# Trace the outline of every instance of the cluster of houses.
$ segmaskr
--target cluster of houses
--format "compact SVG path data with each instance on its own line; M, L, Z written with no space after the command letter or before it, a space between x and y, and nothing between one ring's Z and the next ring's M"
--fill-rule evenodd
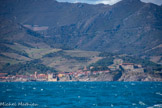
M112 71L119 70L121 70L127 72L133 72L131 73L135 72L133 73L139 73L137 72L142 73L144 72L144 69L141 64L128 63L124 63L122 59L114 59L114 63L111 65L107 67Z
M91 69L95 67L90 67L88 70L86 67L82 70L79 70L75 72L64 72L58 73L58 77L60 81L70 81L70 80L74 81L72 80L77 81L82 77L86 77L85 76L87 77L93 75L97 75L105 73L109 73L110 71L111 70L106 70L92 71Z
M93 66L91 66L87 69L86 65L84 68L84 69L79 70L75 72L62 72L52 73L42 74L38 74L36 71L34 74L28 75L9 75L6 73L0 73L0 81L8 82L12 82L16 81L14 82L23 81L23 82L30 81L47 81L51 82L60 81L71 81L69 80L73 81L74 79L78 79L85 76L97 75L104 74L115 71L122 70L126 72L130 72L135 73L139 72L142 73L144 72L144 68L143 70L142 65L130 63L123 63L123 60L121 59L115 59L113 64L109 66L107 66L106 70L104 69L105 70L100 69L102 70L94 70L94 68L97 68ZM98 67L99 69L101 66Z
M54 78L54 74L37 74L37 72L33 73L35 74L25 75L9 75L6 73L0 73L0 81L3 82L16 82L23 81L21 82L34 81L58 81L56 80L58 79Z
M0 81L3 82L17 82L21 81L19 82L35 81L47 81L51 82L62 81L67 81L67 80L69 81L74 79L75 78L83 77L84 76L88 76L93 74L95 75L104 73L109 72L111 71L107 70L101 71L96 71L92 72L88 70L79 70L76 72L59 72L55 74L56 73L41 74L37 74L37 72L33 73L35 74L27 75L9 75L6 73L0 73Z

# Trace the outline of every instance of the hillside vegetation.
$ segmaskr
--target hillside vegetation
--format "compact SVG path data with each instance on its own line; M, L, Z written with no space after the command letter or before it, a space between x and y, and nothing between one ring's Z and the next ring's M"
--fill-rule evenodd
M112 65L115 59L121 59L126 63L131 63L140 64L145 68L146 72L153 74L157 72L161 72L162 55L162 13L162 6L158 6L150 3L144 3L139 0L123 0L111 6L101 4L97 5L93 5L78 3L60 3L54 0L0 0L0 68L0 72L12 74L28 74L36 72L40 73L55 72L74 72L85 67L95 66L96 67L106 67ZM42 27L46 29L37 29ZM32 28L37 28L36 30Z

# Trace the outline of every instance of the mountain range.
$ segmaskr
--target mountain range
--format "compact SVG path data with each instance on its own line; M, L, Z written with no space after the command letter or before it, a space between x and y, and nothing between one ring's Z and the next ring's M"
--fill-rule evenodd
M48 63L45 55L56 52L63 51L65 55L61 55L64 59L59 60L66 60L66 65L68 64L68 60L75 61L78 63L83 59L82 63L70 68L70 66L60 71L68 70L70 71L79 69L84 66L82 64L89 65L102 58L98 57L99 52L103 52L115 54L124 54L128 55L135 56L142 59L147 59L156 63L161 64L162 62L162 16L162 7L154 4L148 3L144 3L139 0L123 0L113 5L105 5L103 4L93 5L81 3L61 3L54 0L0 0L0 57L1 63L0 69L6 72L6 69L10 69L10 73L14 73L17 70L21 70L20 73L31 69L31 71L38 70L41 72L44 72L48 70L53 71L60 70L57 67L58 63L60 68L66 66L57 61ZM73 51L77 51L77 54L82 53L92 54L94 56L89 56L85 55L84 57L80 55L78 59L71 55ZM33 68L28 64L36 63L37 65ZM29 66L25 70L21 67L26 67ZM13 69L12 65L18 68ZM68 50L70 51L70 56L68 51ZM44 66L45 70L42 70ZM57 56L58 60L60 58ZM87 63L85 62L90 61Z
M114 5L105 5L101 4L97 5L93 5L77 3L76 4L70 3L60 3L54 0L27 0L29 1L21 0L12 0L14 1L6 0L1 0L0 11L0 16L14 21L22 25L36 25L42 27L46 26L48 28L43 33L47 40L52 40L52 46L57 47L65 46L74 49L78 49L94 51L102 51L119 53L123 53L145 55L161 55L161 46L162 38L161 40L162 28L162 17L161 10L162 12L162 7L154 4L148 3L144 3L139 0L124 0L119 2Z

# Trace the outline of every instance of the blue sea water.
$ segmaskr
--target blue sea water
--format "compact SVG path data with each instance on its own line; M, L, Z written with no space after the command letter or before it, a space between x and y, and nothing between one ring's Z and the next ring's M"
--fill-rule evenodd
M27 108L28 107L32 108L36 107L43 108L45 107L50 108L108 108L112 107L117 108L162 108L162 82L23 82L25 83L19 82L1 82L0 85L0 107L11 107L16 108L23 107Z

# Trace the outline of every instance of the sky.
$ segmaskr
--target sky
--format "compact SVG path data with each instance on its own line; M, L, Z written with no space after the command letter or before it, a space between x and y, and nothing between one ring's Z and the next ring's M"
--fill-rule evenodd
M79 2L84 3L95 4L99 4L100 3L112 5L122 0L58 0L56 1L63 2L70 2L75 3ZM147 3L153 3L159 5L161 5L162 4L162 0L140 0Z

